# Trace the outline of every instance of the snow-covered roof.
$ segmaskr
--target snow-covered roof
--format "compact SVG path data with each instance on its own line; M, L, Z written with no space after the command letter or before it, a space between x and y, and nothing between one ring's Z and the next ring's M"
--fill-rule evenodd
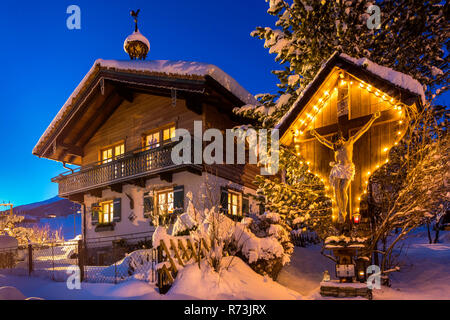
M245 104L256 104L258 103L254 96L245 89L233 78L218 67L212 64L177 60L173 61L167 60L157 60L141 61L133 60L129 61L115 60L108 60L98 59L73 92L62 107L39 140L33 150L33 154L37 154L40 147L47 140L61 120L71 109L76 99L87 84L100 69L107 70L138 72L142 72L148 74L154 73L160 75L175 76L186 76L211 77Z
M381 66L373 62L366 58L354 58L344 53L339 53L336 51L324 62L314 78L305 88L298 97L291 107L276 124L275 128L279 129L291 114L299 103L317 82L319 77L323 73L325 68L329 67L332 61L336 61L336 59L342 59L368 71L373 75L387 81L393 85L408 91L420 97L422 103L425 103L425 95L423 87L419 82L410 76L387 67Z
M345 59L351 62L356 65L361 66L372 73L388 81L397 86L415 93L421 97L423 103L425 103L425 93L422 85L416 80L409 75L399 72L387 67L381 66L377 64L366 58L361 58L357 59L341 52L340 57Z

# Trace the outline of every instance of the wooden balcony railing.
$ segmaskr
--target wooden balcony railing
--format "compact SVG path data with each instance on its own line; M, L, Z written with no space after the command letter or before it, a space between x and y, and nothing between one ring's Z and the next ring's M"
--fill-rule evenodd
M82 167L63 173L51 180L59 184L59 195L64 196L123 182L137 178L143 177L151 174L155 174L179 167L188 166L198 167L201 165L187 164L177 165L172 162L171 153L174 144L170 143L159 147L146 150L139 150L126 153L118 158L106 163L97 163Z

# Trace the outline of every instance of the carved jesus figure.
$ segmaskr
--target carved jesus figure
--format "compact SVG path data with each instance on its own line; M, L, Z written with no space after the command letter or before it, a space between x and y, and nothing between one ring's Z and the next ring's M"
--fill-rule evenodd
M335 199L339 210L338 223L344 223L346 219L347 213L348 196L347 192L351 182L354 178L355 174L355 166L352 161L353 155L353 144L366 132L367 132L376 119L380 117L380 112L376 112L368 122L354 135L347 140L343 136L342 132L340 131L334 136L332 143L319 134L313 129L310 133L321 143L334 151L335 162L329 162L332 167L329 178L330 179L330 183L334 190Z

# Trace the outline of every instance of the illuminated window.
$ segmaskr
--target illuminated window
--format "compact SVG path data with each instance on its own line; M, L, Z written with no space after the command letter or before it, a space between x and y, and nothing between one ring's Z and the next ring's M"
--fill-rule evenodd
M110 162L115 158L119 156L124 154L125 150L123 142L114 146L108 147L101 150L101 159L102 163L106 163Z
M240 215L242 214L241 201L241 194L230 190L228 192L228 214L233 215Z
M145 147L147 147L149 149L159 147L160 137L160 131L156 132L146 135L145 140Z
M113 217L114 209L113 201L111 200L112 201L108 201L100 203L101 211L99 214L99 223L102 224L110 223L113 221Z
M163 130L163 141L167 141L174 137L175 137L175 126L174 126L167 128Z
M161 191L157 193L157 211L158 215L165 215L173 213L174 209L174 195L173 190L168 190L164 191Z
M171 141L171 138L175 136L175 126L172 126L168 127L166 126L160 129L157 129L145 135L144 140L144 147L148 149L159 147L160 145Z

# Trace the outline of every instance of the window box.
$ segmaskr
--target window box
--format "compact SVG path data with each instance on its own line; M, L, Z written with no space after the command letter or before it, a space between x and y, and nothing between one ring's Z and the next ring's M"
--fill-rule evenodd
M95 230L95 232L101 232L110 231L114 231L115 227L115 223L114 222L112 223L105 223L96 225Z

